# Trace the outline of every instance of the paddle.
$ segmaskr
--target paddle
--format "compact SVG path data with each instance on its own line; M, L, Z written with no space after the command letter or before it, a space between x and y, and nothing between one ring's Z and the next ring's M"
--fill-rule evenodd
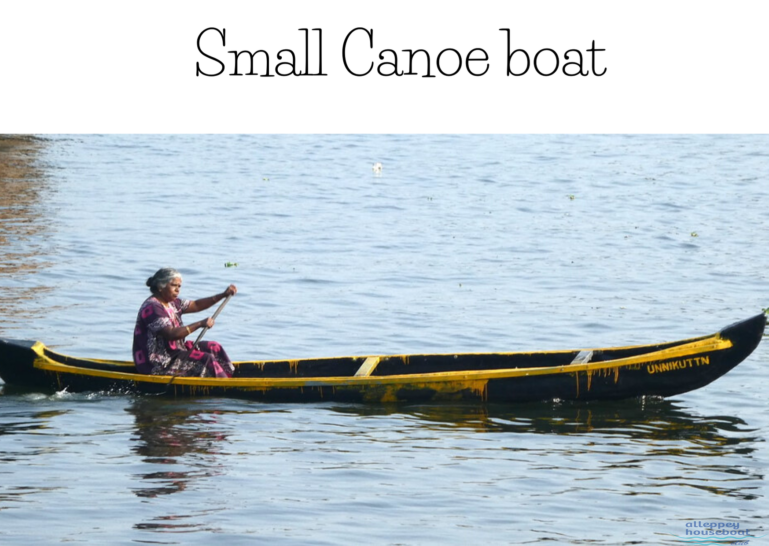
M211 318L215 320L227 303L232 297L232 294L227 296ZM198 337L194 343L193 347L196 349L198 348L198 345L209 328L206 325L202 330Z

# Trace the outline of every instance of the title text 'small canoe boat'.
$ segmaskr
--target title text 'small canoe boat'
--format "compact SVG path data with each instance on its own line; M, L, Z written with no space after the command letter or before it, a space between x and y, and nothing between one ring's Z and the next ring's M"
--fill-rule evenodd
M660 344L584 350L506 353L398 355L239 362L233 378L202 378L143 375L136 373L133 363L70 357L52 351L39 342L0 340L0 376L9 385L55 390L165 393L178 396L236 396L268 401L315 401L386 402L404 401L437 402L475 400L504 403L555 399L570 400L618 399L648 395L671 396L703 387L726 373L751 354L762 338L767 318L762 314L725 328L716 334Z

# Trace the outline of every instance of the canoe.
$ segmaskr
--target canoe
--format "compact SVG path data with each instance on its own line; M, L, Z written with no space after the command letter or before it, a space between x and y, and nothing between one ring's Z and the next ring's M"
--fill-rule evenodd
M647 396L668 397L703 387L726 373L750 355L761 341L766 322L764 313L726 327L715 334L652 345L534 352L385 355L237 362L233 379L142 375L137 373L132 362L82 358L63 355L36 341L0 340L0 377L9 385L45 390L90 391L165 394L172 396L233 396L265 401L428 402L482 401L507 403L546 400L580 400L617 399Z

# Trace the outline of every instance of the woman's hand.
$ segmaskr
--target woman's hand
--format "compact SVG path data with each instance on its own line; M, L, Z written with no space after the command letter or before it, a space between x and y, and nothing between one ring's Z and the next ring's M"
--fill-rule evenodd
M237 293L237 287L231 283L224 292L209 297L196 300L191 302L185 313L196 313L207 309L227 297Z
M215 323L214 319L212 317L208 317L208 318L201 321L200 322L200 327L206 328L210 328L209 329L213 327Z

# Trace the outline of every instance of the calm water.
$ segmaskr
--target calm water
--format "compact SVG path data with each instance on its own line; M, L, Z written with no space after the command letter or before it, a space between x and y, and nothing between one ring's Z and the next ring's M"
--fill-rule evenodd
M766 308L769 136L218 136L152 136L61 136L0 142L0 337L35 339L73 355L128 359L135 312L147 294L143 281L159 267L172 264L185 274L183 296L202 298L235 283L240 289L207 338L220 340L235 359L387 353L548 349L654 342L709 333ZM681 544L689 522L730 522L759 536L769 534L767 371L769 349L763 343L745 363L707 388L671 399L585 404L551 402L520 406L437 406L270 405L223 399L182 400L88 394L22 392L6 387L0 396L0 542L11 544L206 544L220 538L234 544L467 544Z

